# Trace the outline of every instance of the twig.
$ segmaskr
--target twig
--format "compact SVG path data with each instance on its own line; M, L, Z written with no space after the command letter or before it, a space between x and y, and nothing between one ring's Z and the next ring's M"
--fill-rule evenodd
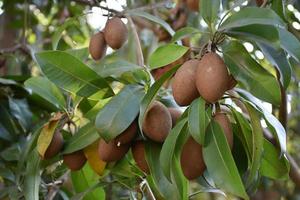
M268 2L268 0L264 0L264 1L260 7L262 8L265 7Z

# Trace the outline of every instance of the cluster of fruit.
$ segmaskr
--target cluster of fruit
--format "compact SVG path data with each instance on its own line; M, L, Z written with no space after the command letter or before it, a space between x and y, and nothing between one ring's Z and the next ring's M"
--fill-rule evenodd
M90 54L94 60L100 60L106 53L107 45L111 47L113 49L120 49L127 40L128 36L128 30L126 26L119 17L114 17L110 19L109 19L106 24L104 30L97 33L92 36L90 40L89 46L89 50Z

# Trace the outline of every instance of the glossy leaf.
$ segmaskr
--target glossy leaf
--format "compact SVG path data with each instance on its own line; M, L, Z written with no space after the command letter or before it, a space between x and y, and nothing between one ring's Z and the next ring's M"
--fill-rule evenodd
M85 60L88 59L89 55L89 51L87 47L83 48L75 49L70 49L66 50L66 52L77 58L81 60Z
M183 56L188 50L189 48L184 46L173 44L166 44L168 45L163 45L157 48L151 55L149 59L149 65L151 69L156 69L167 65L177 60Z
M75 134L66 142L63 153L66 154L74 152L84 148L91 144L100 138L99 134L98 134L94 125L95 124L91 122L79 129L79 131Z
M137 117L141 100L144 95L143 88L137 85L127 85L102 108L99 112L96 118L96 123L95 121L97 131L104 140L109 141L117 136L123 132L134 120Z
M280 151L277 150L270 142L265 139L264 142L264 151L261 165L260 169L260 173L264 176L274 179L283 179L285 180L289 178L289 167L290 169L289 163L285 155L281 156L280 155Z
M207 24L208 24L211 28L218 16L219 8L220 10L220 5L221 1L219 0L201 0L200 3L200 11L201 15Z
M300 41L291 33L288 30L284 29L278 28L281 45L282 48L286 51L294 58L299 62L300 62Z
M206 164L209 174L212 178L217 186L224 189L226 191L237 196L241 197L245 199L249 199L244 187L233 158L231 152L230 148L226 140L225 134L224 134L222 129L219 124L214 121L211 121L207 129L203 151L204 160Z
M224 46L223 50L224 58L226 64L230 71L239 83L250 92L257 97L263 100L271 103L275 105L279 105L281 97L279 84L274 76L256 62L249 54L243 46L243 45L236 41L232 41L229 45Z
M56 87L56 85L51 82L46 78L42 77L33 77L29 79L24 83L26 88L27 88L32 92L37 94L51 103L55 106L61 109L65 108L66 107L66 103L63 95L60 90Z
M246 7L237 12L234 13L225 20L221 25L219 30L224 30L236 27L240 27L253 24L270 25L277 27L284 27L285 25L281 18L272 10L268 8L248 7Z
M171 42L175 42L184 38L191 35L202 33L200 30L192 27L184 27L182 28L177 31L176 32L173 36Z
M207 126L208 126L210 118L206 111L205 106L206 102L200 97L199 97L191 103L188 115L188 125L190 133L195 140L196 141L200 144L204 144L205 132Z
M26 99L21 99L9 98L9 106L10 112L17 120L24 130L29 130L32 124L32 117L33 115L31 111L30 110L28 103Z
M175 74L175 73L180 66L181 65L179 65L174 67L163 75L162 75L160 79L159 79L152 85L143 98L140 107L140 111L138 120L140 129L141 131L142 124L144 120L145 114L148 108L148 107L154 99L161 86L163 85L163 83Z
M50 80L58 86L66 90L79 96L86 97L96 100L109 97L114 95L113 91L107 82L100 76L90 68L81 61L75 57L65 52L59 51L45 51L34 54L37 62L46 76Z
M142 67L137 65L133 63L128 62L124 60L118 60L118 61L110 63L105 63L99 66L97 66L97 70L96 68L97 73L101 75L102 77L106 77L110 76L115 77L120 77L123 73L140 69L142 69Z

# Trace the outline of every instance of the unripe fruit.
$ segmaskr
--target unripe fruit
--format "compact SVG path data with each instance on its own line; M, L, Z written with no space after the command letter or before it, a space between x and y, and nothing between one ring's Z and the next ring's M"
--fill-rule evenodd
M102 58L106 53L107 46L104 38L104 34L102 32L98 32L91 37L89 45L89 50L90 54L94 60L98 60Z
M192 101L198 97L199 97L199 95L195 82L197 68L199 64L199 61L195 59L191 59L193 60L186 61L177 71L174 77L172 84L172 90L174 98L178 105L185 106L189 105Z
M111 141L107 143L103 140L102 139L99 141L98 150L99 158L104 161L107 162L112 162L117 161L123 158L128 151L130 146L130 144L126 144L119 146L117 146L114 140Z
M145 135L154 141L159 142L163 142L166 138L170 131L172 126L172 119L170 114L166 106L165 106L161 103L157 101L154 101L147 111L143 122L142 129Z
M199 2L200 4L199 0L186 0L187 7L191 10L197 12L199 11Z
M206 167L204 163L204 161L202 153L202 146L198 143L191 137L189 137L187 141L184 145L182 149L180 163L181 161L181 167L184 175L187 179L191 180L196 178L202 175Z
M112 48L114 49L118 49L122 47L125 42L127 41L128 35L128 30L126 26L122 21L121 19L117 17L113 17L107 21L104 32L104 35L106 43Z
M114 139L116 145L119 146L123 144L126 144L132 141L136 135L138 130L138 125L137 120L134 120L125 131L124 131Z
M233 145L233 134L231 124L229 119L225 113L219 112L215 114L213 118L216 122L220 125L224 132L228 143L231 149L232 149Z
M172 107L168 108L168 109L171 115L172 121L172 129L176 124L177 120L181 117L182 113L182 111L178 108L173 108Z
M226 90L231 90L232 89L237 85L237 81L235 79L232 75L229 76L228 89Z
M210 103L213 103L219 100L223 95L228 88L229 76L227 69L224 62L221 57L217 54L212 52L204 55L200 61L197 69L196 76L196 86L198 90L201 97L205 100Z
M46 159L50 159L57 155L59 153L63 146L64 140L63 142L63 138L60 132L56 130L50 143L45 153L43 158Z
M149 174L149 169L145 156L145 145L143 141L136 141L131 148L132 154L135 161L137 165L141 170L147 174Z
M81 150L68 154L64 154L63 156L63 160L67 167L73 171L79 170L83 167L87 160L85 156L83 151Z

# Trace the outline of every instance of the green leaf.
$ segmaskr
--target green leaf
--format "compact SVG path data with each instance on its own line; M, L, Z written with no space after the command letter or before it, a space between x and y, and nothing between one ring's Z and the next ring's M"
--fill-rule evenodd
M182 28L177 31L176 32L173 36L171 42L172 43L182 39L188 36L195 34L201 34L202 32L198 29L191 27L186 27Z
M231 41L228 45L224 46L223 51L224 59L226 64L230 71L239 83L243 87L257 97L263 100L271 103L275 105L279 105L281 97L280 91L280 87L275 77L265 69L256 62L249 54L246 50L243 45L236 41Z
M284 12L285 14L284 8L285 10L285 8L284 4L282 0L272 0L271 8L276 12L278 16L279 16L283 19L282 20L286 21L285 16Z
M54 83L58 86L66 90L79 96L86 97L96 100L109 97L114 95L113 91L107 82L100 76L85 64L75 57L65 52L59 51L45 51L34 54L37 62L48 79Z
M281 45L282 48L286 51L294 58L299 62L300 62L300 41L291 33L288 30L284 29L278 28Z
M81 170L77 171L72 171L71 173L71 177L74 188L77 194L78 193L84 192L87 190L94 187L94 185L98 183L99 176L94 172L88 164L86 164ZM94 189L84 196L86 197L82 198L85 200L94 200L105 199L105 192L102 187L97 187L99 188Z
M39 200L39 188L41 179L40 170L40 158L36 149L34 149L30 154L27 161L25 177L24 183L25 189L24 187L25 199L28 200Z
M280 152L267 140L265 138L264 143L264 151L261 165L260 169L260 173L264 176L274 179L280 179L287 180L289 177L289 172L290 166L288 161L285 155L281 156L280 157Z
M206 164L209 174L212 178L216 185L221 188L230 193L245 199L249 199L244 187L242 181L235 163L229 146L226 140L225 134L224 134L222 129L218 123L214 121L211 121L207 129L203 151L204 160Z
M288 60L287 55L283 49L276 49L272 47L272 46L265 43L260 43L258 42L257 44L262 51L264 55L271 63L273 65L276 67L280 74L280 81L284 88L286 89L290 83L292 72L291 66Z
M81 60L85 60L88 59L89 55L89 51L87 47L83 48L75 49L70 49L66 50L66 52L77 58Z
M167 72L162 75L161 78L156 81L150 88L147 92L145 96L143 98L140 107L139 119L138 120L140 129L141 131L142 124L144 120L145 114L147 110L148 107L151 103L155 97L160 88L166 80L173 76L173 75L177 70L180 66L179 64L178 66L176 66Z
M43 98L58 108L62 109L66 107L66 103L63 95L59 89L59 88L55 87L57 86L51 82L46 78L42 77L33 77L29 79L24 83L25 87L32 91L34 93L35 93Z
M167 65L177 60L183 56L188 50L189 48L184 46L173 44L166 44L168 45L163 45L157 48L151 55L149 59L149 65L151 69L156 69Z
M214 23L218 16L218 14L220 7L220 0L201 0L200 5L200 10L201 15L207 24L211 27L212 27Z
M188 125L190 133L195 140L196 141L200 144L204 144L205 132L207 126L208 126L210 118L211 115L208 115L206 110L205 107L206 102L200 97L199 97L191 103L188 115ZM211 113L211 108L210 111Z
M240 27L253 24L270 25L274 26L275 27L283 27L286 25L285 24L281 18L272 10L268 8L248 7L246 7L237 12L234 13L225 20L221 25L219 30L221 31L236 27Z
M175 157L172 164L172 168L173 182L175 182L176 185L178 190L179 190L180 198L182 200L187 200L189 199L188 192L188 186L189 182L185 177L182 171L180 161L180 156L179 158Z
M143 88L137 85L126 85L122 90L122 91L112 98L99 112L96 118L96 123L95 121L97 131L104 140L109 141L117 136L123 132L134 120L137 117L141 100L144 94Z
M171 167L173 160L174 153L175 151L176 145L179 135L186 131L184 128L186 126L187 120L188 119L184 119L184 120L179 121L174 128L173 128L163 144L160 156L160 165L164 174L168 179L169 180L171 180Z
M128 62L124 60L118 60L118 61L110 63L105 63L99 66L97 66L97 70L96 68L97 73L101 75L103 77L110 77L108 76L116 77L120 77L123 73L140 69L142 69L142 67L132 63Z
M27 99L17 99L9 97L9 106L10 112L17 120L24 130L29 130L32 124L32 117L33 115L31 111L27 102Z
M53 50L56 50L60 39L61 39L62 34L66 29L69 26L74 25L77 20L77 18L71 18L67 20L66 20L63 25L59 26L54 33L52 39L52 46Z
M245 105L249 114L252 130L252 157L251 161L252 160L251 164L249 168L249 173L247 179L247 186L251 185L254 182L260 167L263 151L263 130L260 123L260 115L252 105L246 102L245 101Z
M130 11L126 13L132 16L137 16L145 18L151 21L160 25L172 36L173 36L175 32L174 31L169 24L160 18L156 16L150 14L146 12L140 11L139 11L133 10L135 11Z
M91 122L80 128L78 132L69 139L66 143L64 149L63 154L66 154L71 153L84 148L100 138L99 134L98 134L94 125L95 124Z

